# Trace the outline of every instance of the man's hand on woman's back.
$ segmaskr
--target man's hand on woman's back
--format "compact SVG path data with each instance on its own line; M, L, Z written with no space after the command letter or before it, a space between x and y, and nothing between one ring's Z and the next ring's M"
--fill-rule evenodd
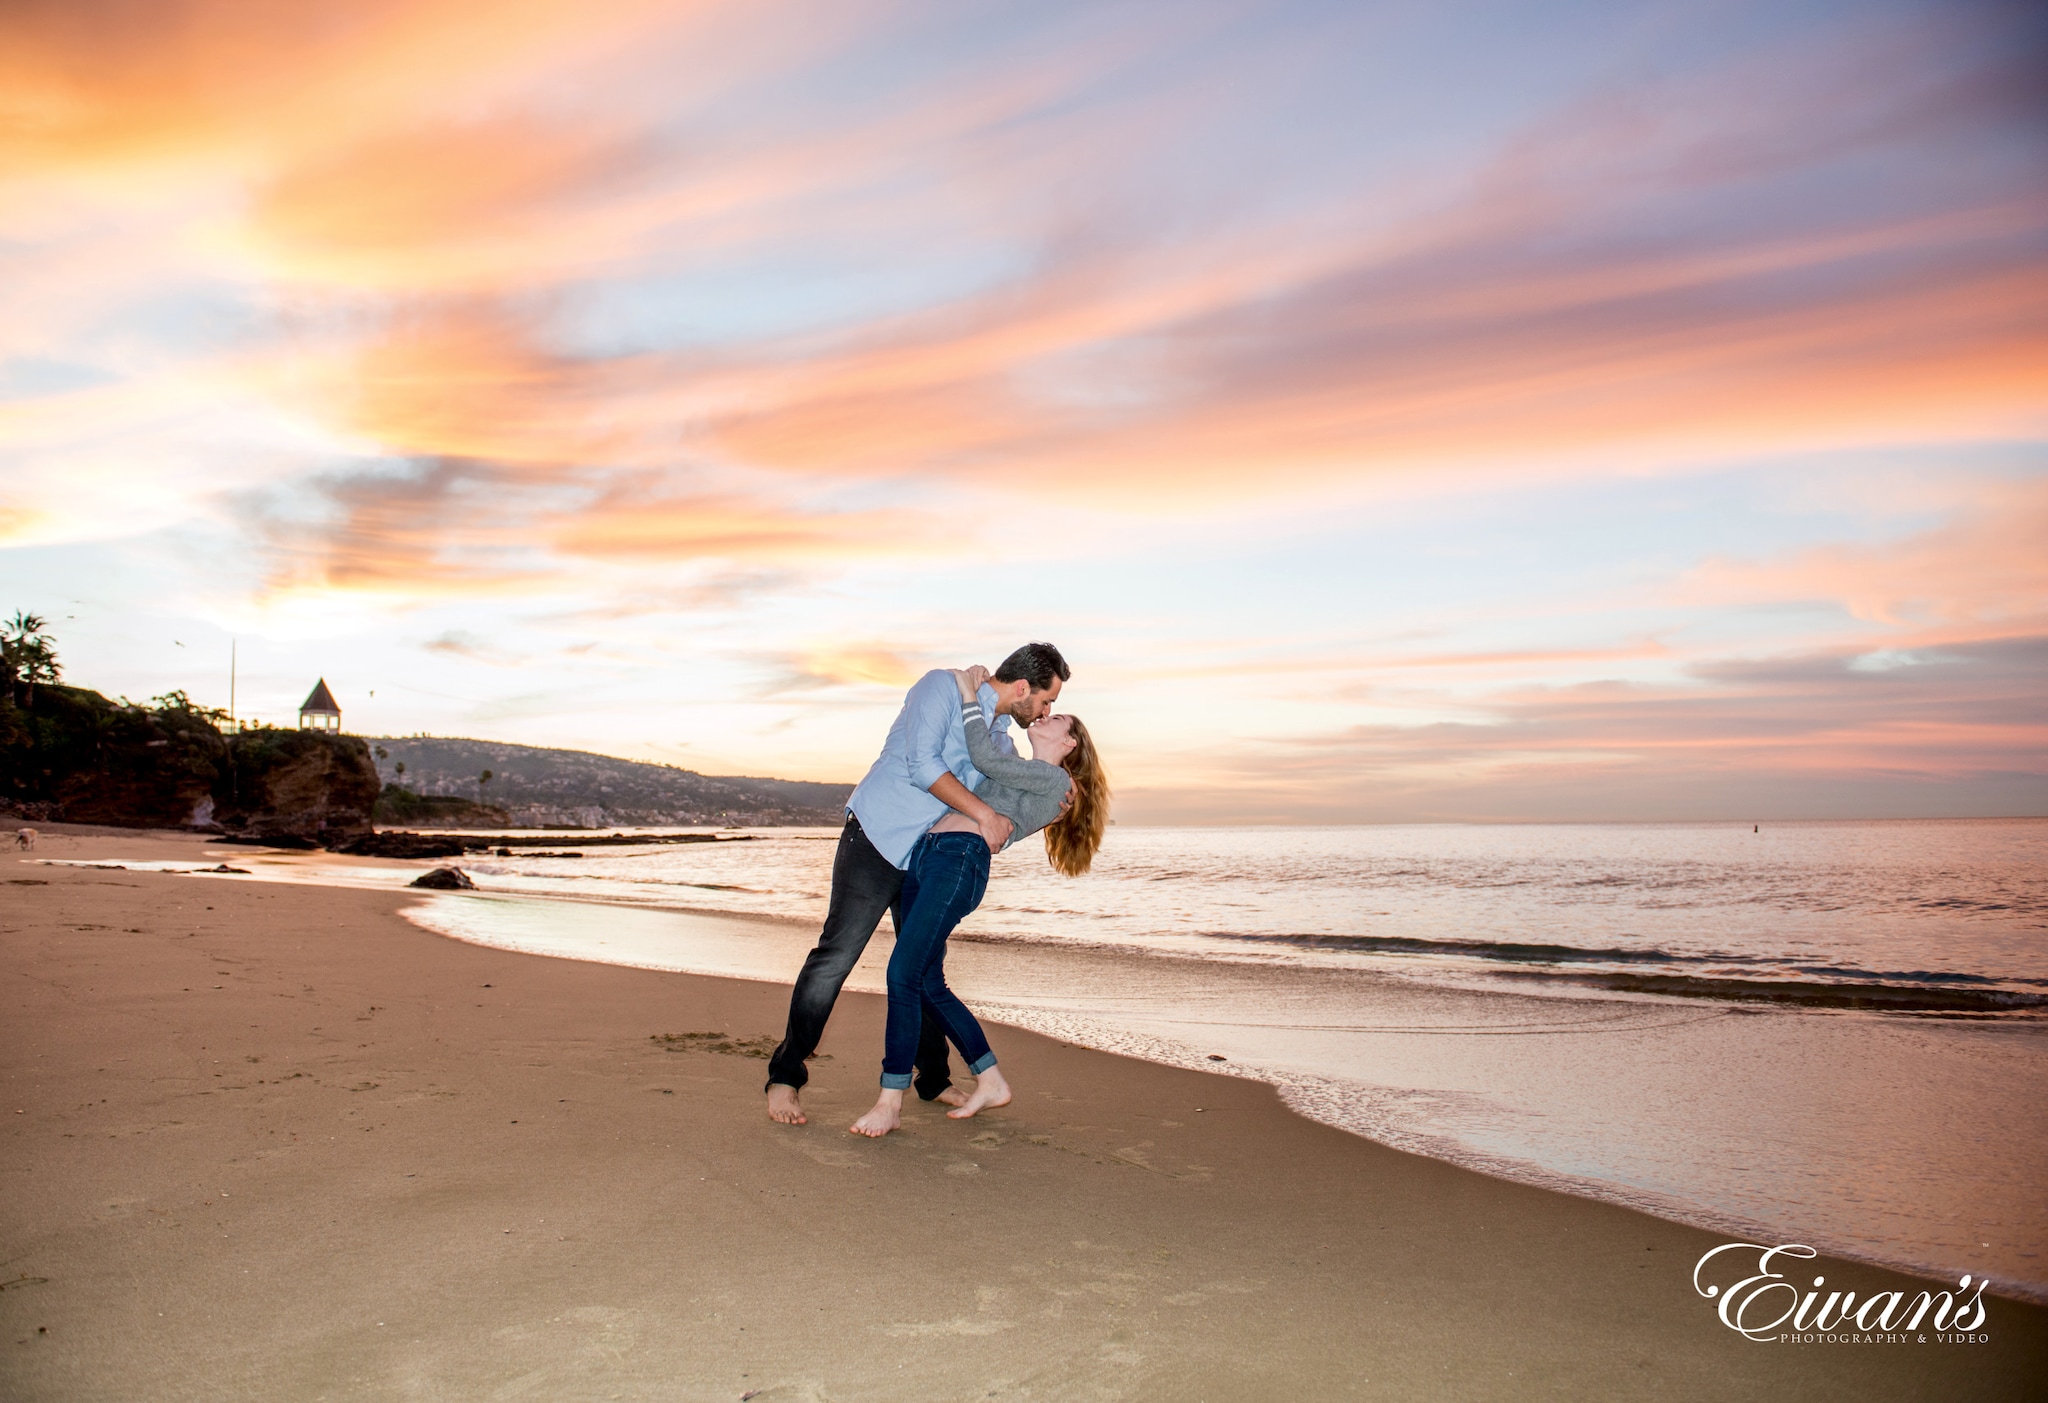
M976 821L981 834L988 843L992 854L1000 851L1008 840L1015 826L1012 821L991 809L985 809L985 816Z

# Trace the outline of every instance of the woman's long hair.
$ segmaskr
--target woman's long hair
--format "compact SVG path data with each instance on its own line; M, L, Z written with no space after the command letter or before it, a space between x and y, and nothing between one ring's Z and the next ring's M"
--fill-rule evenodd
M1072 878L1087 873L1102 842L1108 819L1110 787L1097 750L1083 722L1077 717L1071 717L1071 733L1075 746L1061 762L1071 777L1073 801L1065 814L1044 830L1047 854L1053 868Z

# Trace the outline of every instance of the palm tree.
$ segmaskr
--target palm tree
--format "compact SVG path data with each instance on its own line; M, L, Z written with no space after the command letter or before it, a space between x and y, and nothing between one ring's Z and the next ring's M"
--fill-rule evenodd
M61 679L61 670L57 655L47 639L37 641L31 651L30 664L27 675L29 684L29 702L33 706L33 686L38 681L54 684Z
M27 683L26 704L33 708L34 684L39 681L54 683L60 679L61 671L53 640L46 632L47 621L40 616L18 610L12 619L0 627L0 664L4 664L10 686L17 681Z

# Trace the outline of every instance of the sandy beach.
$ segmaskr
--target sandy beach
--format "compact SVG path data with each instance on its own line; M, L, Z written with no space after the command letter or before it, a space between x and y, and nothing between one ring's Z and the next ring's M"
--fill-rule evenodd
M1979 1343L1755 1344L1724 1327L1690 1283L1694 1261L1723 1239L1615 1207L1505 1182L1376 1145L1293 1115L1264 1084L1122 1059L1008 1028L993 1030L1017 1103L964 1124L915 1106L902 1133L869 1143L844 1128L871 1100L883 1008L872 994L844 997L806 1099L811 1125L781 1129L762 1116L762 1054L780 1032L787 988L513 954L435 937L401 918L406 895L37 863L36 859L201 858L198 838L59 828L0 866L0 1065L5 1077L0 1164L0 1395L8 1399L562 1399L1971 1398L2035 1397L2048 1373L2048 1310L1994 1298ZM1927 1283L1823 1257L1810 1270L1859 1291L1918 1290Z

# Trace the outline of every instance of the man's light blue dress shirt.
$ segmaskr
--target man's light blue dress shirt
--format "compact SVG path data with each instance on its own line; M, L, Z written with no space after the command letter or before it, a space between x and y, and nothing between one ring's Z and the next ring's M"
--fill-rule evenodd
M933 670L914 683L878 757L846 805L876 849L895 866L903 869L917 840L949 810L947 805L929 793L929 786L949 771L972 791L982 784L984 776L973 766L967 750L958 688L950 671ZM996 691L984 682L978 699L998 749L1016 754L1009 732L1010 717L995 718Z

